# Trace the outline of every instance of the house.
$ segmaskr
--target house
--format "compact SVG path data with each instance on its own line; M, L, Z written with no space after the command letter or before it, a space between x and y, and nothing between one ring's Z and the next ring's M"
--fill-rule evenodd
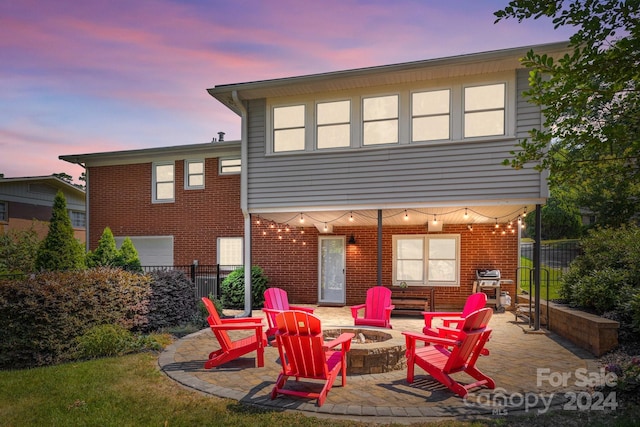
M86 166L88 179L89 247L95 247L103 227L110 226L115 235L148 240L148 248L161 247L167 262L219 262L226 257L263 268L273 285L286 289L292 302L331 305L350 305L363 301L367 289L375 285L390 286L395 293L426 299L434 288L437 308L460 307L473 290L477 269L499 269L503 279L515 280L519 261L519 225L548 198L547 177L530 167L516 170L501 164L531 128L543 126L541 109L527 102L521 93L528 88L528 72L518 61L530 49L556 56L566 53L566 42L297 77L214 86L208 93L241 117L241 140L144 150L65 156L59 158ZM513 293L516 285L506 283L501 290Z
M6 233L11 230L27 230L33 227L40 237L44 238L48 232L48 228L52 213L55 196L59 190L64 194L75 237L81 242L85 243L85 222L86 218L85 199L85 191L55 176L19 177L10 178L0 177L0 232Z

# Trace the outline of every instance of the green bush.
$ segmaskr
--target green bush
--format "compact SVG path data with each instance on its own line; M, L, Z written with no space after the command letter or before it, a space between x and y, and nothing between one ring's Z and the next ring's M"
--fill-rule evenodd
M620 322L620 338L627 337L637 340L640 329L640 252L640 227L632 224L615 229L593 229L581 243L582 253L572 263L568 272L561 277L561 296L572 305L591 310L606 317Z
M244 309L245 303L245 291L244 268L240 268L230 273L221 284L221 300L225 308L236 309ZM267 288L269 279L261 268L257 266L253 266L251 270L251 279L252 285L251 289L252 297L252 309L262 308L264 301L264 292Z
M183 272L178 270L170 270L168 271L158 271L151 273L151 292L149 296L149 304L147 317L148 321L141 329L145 331L157 330L163 328L171 327L190 322L197 311L195 292L195 287Z
M0 341L0 369L24 368L55 364L76 358L77 337L85 335L91 328L102 325L116 325L132 332L144 332L164 326L174 326L188 322L193 319L196 309L193 284L181 273L167 272L156 274L154 283L152 276L132 273L120 269L99 268L72 272L44 272L19 280L0 280L0 330L2 334ZM153 342L138 342L139 348L151 348Z
M37 270L59 271L83 269L85 266L85 254L84 247L74 236L74 231L67 210L66 200L62 192L59 190L54 199L52 215L49 225L49 230L47 235L38 248L35 264Z
M76 338L78 346L77 351L78 358L85 359L113 356L120 356L135 351L138 347L136 339L130 331L118 325L112 324L105 324L92 327L82 335Z

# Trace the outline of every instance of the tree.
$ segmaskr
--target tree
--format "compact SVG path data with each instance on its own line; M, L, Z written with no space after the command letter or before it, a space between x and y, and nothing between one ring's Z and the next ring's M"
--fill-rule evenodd
M61 271L82 269L85 265L84 250L83 246L74 236L73 228L67 210L66 200L62 191L58 191L54 199L52 215L49 225L49 230L47 235L38 249L36 260L36 269L41 270Z
M541 228L542 239L551 240L573 238L577 238L581 236L582 228L581 215L576 202L577 195L573 191L561 188L555 188L548 199L547 204L542 207L541 216L542 221ZM535 215L528 215L526 219L526 231L528 236L535 236Z
M0 272L9 273L28 273L34 271L35 267L35 262L40 241L39 237L33 226L26 230L10 230L6 233L0 233Z
M87 266L90 268L101 266L116 266L118 263L118 251L113 233L109 227L106 227L103 231L103 233L99 241L98 246L95 251L90 251L87 255Z
M580 191L582 204L593 211L602 224L618 225L634 219L640 210L640 171L638 160L640 149L640 0L538 0L513 0L502 10L495 12L496 22L513 17L520 22L526 19L552 18L555 28L569 24L577 29L569 43L569 53L558 59L531 51L522 59L522 64L531 69L529 79L530 89L524 93L530 101L542 107L545 119L544 128L530 131L530 137L519 142L519 149L512 152L513 158L505 160L505 164L519 169L529 162L536 162L538 170L549 169L551 178L550 185L572 185ZM602 203L602 189L606 189L606 203Z
M138 253L132 241L129 237L125 237L123 242L119 251L118 265L129 271L136 272L143 272L141 264Z

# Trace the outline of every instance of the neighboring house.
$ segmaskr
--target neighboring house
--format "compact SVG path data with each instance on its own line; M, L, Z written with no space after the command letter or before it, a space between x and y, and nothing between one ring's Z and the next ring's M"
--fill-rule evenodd
M397 291L406 284L413 296L428 295L428 287L436 287L436 308L461 307L473 288L477 269L499 269L504 279L515 279L519 261L519 223L548 198L547 177L530 167L516 170L501 164L529 130L543 125L541 110L524 99L522 92L528 88L528 72L519 62L531 46L438 59L289 78L215 86L208 93L242 117L241 141L60 157L87 167L90 221L89 246L95 248L102 229L110 225L115 235L156 239L173 263L212 263L231 252L247 266L261 265L273 285L286 289L293 303L349 305L362 302L369 287L380 284ZM537 51L556 56L566 53L566 42L532 47ZM240 175L222 174L225 159L240 167ZM188 184L192 176L202 186ZM515 284L502 289L514 293Z
M52 175L31 177L0 178L0 232L7 232L11 230L26 230L32 227L42 239L47 235L49 222L51 218L54 200L58 191L62 191L65 197L69 216L71 220L75 236L80 242L85 242L86 215L85 200L85 192L81 189Z

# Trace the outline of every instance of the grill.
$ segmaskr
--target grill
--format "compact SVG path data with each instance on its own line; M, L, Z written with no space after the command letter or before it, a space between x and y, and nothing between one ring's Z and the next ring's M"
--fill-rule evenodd
M501 271L497 269L476 269L476 281L474 285L474 292L484 292L487 296L487 305L494 306L495 310L499 312L504 312L505 310L500 301L501 291Z

